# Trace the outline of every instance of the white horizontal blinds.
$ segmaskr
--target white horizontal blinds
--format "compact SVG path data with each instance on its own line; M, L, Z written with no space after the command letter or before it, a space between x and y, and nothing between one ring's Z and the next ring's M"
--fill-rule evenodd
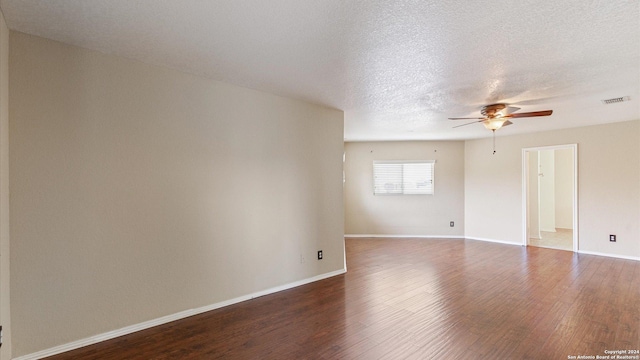
M433 163L408 163L403 165L403 194L433 194Z
M403 194L403 163L392 163L374 162L373 166L374 168L374 194Z
M374 194L434 194L434 161L374 161L373 165L374 173Z

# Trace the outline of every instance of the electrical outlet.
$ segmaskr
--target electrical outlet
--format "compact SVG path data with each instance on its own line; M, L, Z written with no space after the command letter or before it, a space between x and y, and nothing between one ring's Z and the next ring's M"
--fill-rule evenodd
M318 260L322 260L323 258L323 252L324 251L320 250L317 252L317 256Z
M304 264L305 262L305 258L301 253L300 258L300 264Z
M450 221L450 227L454 227L454 221Z
M616 242L616 235L609 235L609 241L612 242Z

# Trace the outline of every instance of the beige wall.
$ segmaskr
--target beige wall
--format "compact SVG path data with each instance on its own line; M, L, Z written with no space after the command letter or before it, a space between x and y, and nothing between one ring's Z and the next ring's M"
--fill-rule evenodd
M529 189L528 198L528 220L527 218L529 229L529 238L540 239L540 226L539 193L539 155L537 151L533 152L527 152L526 155L528 162L528 191Z
M432 236L464 236L464 142L459 141L444 142L350 142L345 144L345 234L356 235L409 235ZM373 196L373 185L372 164L374 160L436 160L435 169L435 195ZM449 227L449 221L455 221L455 227Z
M555 157L555 228L572 229L573 225L573 152L571 149L558 149L554 151Z
M10 233L9 226L9 132L9 109L8 105L9 97L8 93L9 73L9 32L2 13L0 13L0 323L3 327L3 344L0 350L0 359L10 359L12 351L11 342L10 297L10 279L9 274L10 268L9 237Z
M640 120L628 122L511 136L497 136L497 151L495 155L491 154L491 138L465 142L465 236L472 238L482 238L522 244L522 148L578 143L579 250L621 256L640 257ZM618 240L615 244L608 241L608 234L618 234Z
M14 357L152 319L343 269L344 263L342 184L343 112L192 76L19 33L11 33L10 49L11 223L11 293ZM314 260L318 249L324 250L324 261Z
M540 162L539 167L541 175L539 178L539 200L540 198L539 220L540 230L547 232L555 232L555 217L556 206L555 201L555 159L554 150L543 150L539 152L539 158Z

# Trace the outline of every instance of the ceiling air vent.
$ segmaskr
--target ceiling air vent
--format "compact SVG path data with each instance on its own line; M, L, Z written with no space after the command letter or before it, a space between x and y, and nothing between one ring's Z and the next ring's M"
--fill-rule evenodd
M623 96L625 97L620 97L602 100L601 100L603 104L607 105L610 104L622 102L631 100L629 96Z

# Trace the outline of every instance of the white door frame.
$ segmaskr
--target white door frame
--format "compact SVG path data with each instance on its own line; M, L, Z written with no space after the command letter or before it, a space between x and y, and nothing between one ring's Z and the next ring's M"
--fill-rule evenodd
M527 154L534 151L552 150L569 149L573 150L573 207L573 217L572 221L573 225L573 252L578 252L579 248L578 223L578 144L567 144L565 145L559 145L538 147L524 148L522 150L522 217L522 227L523 231L522 246L528 246L528 225L527 227L529 206L528 205L528 181L529 171L527 161Z

